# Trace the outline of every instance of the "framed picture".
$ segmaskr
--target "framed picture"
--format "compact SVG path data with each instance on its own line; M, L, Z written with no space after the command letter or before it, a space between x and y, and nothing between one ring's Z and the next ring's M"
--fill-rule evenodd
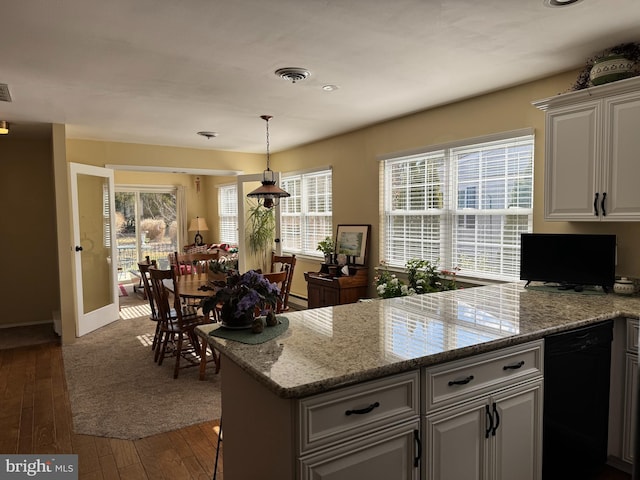
M370 225L338 225L336 239L336 254L342 254L347 256L347 263L354 264L366 264L367 249L369 237Z

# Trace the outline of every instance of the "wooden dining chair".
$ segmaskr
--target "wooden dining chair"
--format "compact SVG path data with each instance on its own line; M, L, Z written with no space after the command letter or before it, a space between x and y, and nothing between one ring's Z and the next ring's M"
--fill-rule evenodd
M283 304L283 311L289 310L288 304L289 296L295 267L297 259L295 254L288 256L275 255L272 251L271 268L271 272L277 272L286 270L288 274L284 287Z
M176 271L176 275L194 275L204 273L208 273L209 269L209 262L212 260L219 260L219 252L207 253L185 253L179 254L178 252L174 252L175 260L175 264L174 268Z
M152 292L149 276L149 267L157 267L156 260L150 260L150 256L146 256L144 261L138 263L138 267L140 274L140 278L144 289L145 295L149 303L151 314L149 318L156 324L155 332L152 344L152 351L155 351L160 333L160 318L157 310L154 296Z
M275 313L282 313L285 309L285 305L284 301L286 284L288 276L288 267L287 269L277 272L271 273L267 273L263 274L263 277L272 283L275 283L280 291L280 294L277 303Z
M168 353L175 357L175 361L173 377L178 379L179 369L191 366L202 366L203 361L214 361L217 374L220 367L219 356L211 349L211 358L207 360L208 352L208 346L206 340L200 340L195 331L196 326L209 323L204 316L198 314L196 309L190 305L182 305L180 298L179 286L176 280L175 269L161 270L150 266L149 271L151 283L151 288L155 298L158 312L160 316L160 333L159 344L156 349L155 356L157 362L160 366ZM172 283L173 295L165 286L164 281ZM170 341L173 341L173 349L169 352L167 348ZM189 363L181 365L181 359L185 359Z

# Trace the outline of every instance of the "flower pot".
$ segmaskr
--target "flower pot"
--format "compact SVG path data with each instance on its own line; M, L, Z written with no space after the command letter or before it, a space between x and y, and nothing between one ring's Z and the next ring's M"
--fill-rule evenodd
M591 70L590 75L591 83L594 85L600 85L611 82L631 77L634 73L634 62L620 55L610 55L597 60L594 64Z
M220 316L221 322L222 327L229 329L250 329L252 326L254 318L254 311L246 312L242 317L235 317L233 310L227 309L223 306L220 312Z

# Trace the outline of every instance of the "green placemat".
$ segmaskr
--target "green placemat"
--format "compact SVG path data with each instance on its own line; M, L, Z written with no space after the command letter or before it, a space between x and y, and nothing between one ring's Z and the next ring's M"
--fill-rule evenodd
M259 333L253 333L250 328L239 330L227 329L222 326L210 332L210 335L247 344L260 344L275 338L286 331L289 325L289 321L287 317L281 316L277 316L279 323L274 326L265 326L263 332ZM266 318L262 317L263 324Z
M564 290L560 290L557 286L537 285L531 285L527 287L526 286L526 290L539 291L554 293L570 294L581 295L607 295L603 290L599 289L598 290L587 287L585 287L582 291L578 292L572 289Z

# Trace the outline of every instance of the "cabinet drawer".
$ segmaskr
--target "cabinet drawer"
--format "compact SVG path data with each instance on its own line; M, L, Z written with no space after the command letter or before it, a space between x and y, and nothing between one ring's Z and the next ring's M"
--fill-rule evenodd
M452 362L424 369L424 394L425 404L424 408L426 413L461 401L467 400L481 394L541 375L543 367L543 341L537 341L475 356L470 358Z
M626 349L631 353L638 353L639 330L639 326L640 322L638 319L632 319L628 318L626 321L626 342L627 346Z
M344 441L380 428L387 427L405 420L419 416L419 370L404 373L318 395L301 400L298 408L300 435L299 453L302 454L339 441Z

